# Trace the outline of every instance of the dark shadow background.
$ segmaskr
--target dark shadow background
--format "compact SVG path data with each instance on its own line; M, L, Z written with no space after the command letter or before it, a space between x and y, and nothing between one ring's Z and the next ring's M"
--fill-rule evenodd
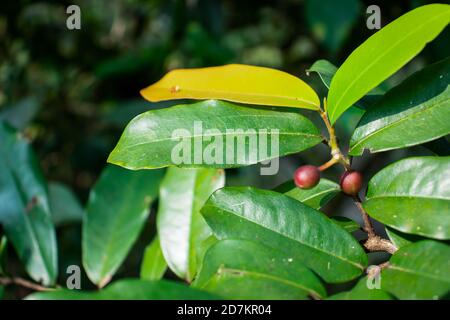
M34 1L17 0L0 2L0 118L20 129L31 139L45 175L50 182L56 181L71 188L82 205L86 202L90 189L104 166L107 156L117 142L124 127L132 117L148 109L166 107L172 103L150 103L139 97L139 90L157 80L169 70L174 68L211 66L235 62L272 67L292 73L310 83L322 96L326 93L317 75L307 76L305 70L317 59L327 59L339 66L353 50L375 31L366 28L366 7L371 4L380 5L383 25L427 1L297 0L268 1L170 0L141 1L137 0ZM258 166L227 171L227 185L250 185L271 188L289 179L296 167L304 163L321 164L330 156L325 146L317 146L311 151L281 159L279 175L273 176L260 176ZM425 65L445 58L450 50L448 28L416 58L382 85L389 88ZM65 269L68 264L81 264L80 223L75 223L58 228L58 240L60 260L60 282L64 283L66 278ZM408 155L431 154L423 146L409 149L370 155L354 160L355 168L363 170L366 180L385 165ZM137 276L144 248L151 240L154 230L154 213L143 233L116 277ZM346 145L360 115L347 112L341 119L338 128L342 145ZM328 214L346 215L358 219L352 206L342 197L338 197L325 208ZM67 30L65 10L72 3L81 7L81 30ZM22 274L20 262L10 264L13 274ZM341 170L333 168L325 175L336 180ZM10 292L10 296L22 296L24 292ZM304 112L316 120L315 115ZM83 287L89 287L87 280Z

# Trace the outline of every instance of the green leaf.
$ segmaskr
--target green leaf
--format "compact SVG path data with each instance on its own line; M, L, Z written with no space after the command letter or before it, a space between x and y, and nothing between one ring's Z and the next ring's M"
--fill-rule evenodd
M430 4L415 9L403 15L374 34L355 50L340 67L333 78L328 96L328 105L327 109L332 125L339 118L341 114L375 87L398 70L415 56L446 27L450 19L450 6L443 4Z
M2 300L4 295L4 287L0 285L0 300Z
M149 206L157 196L159 184L164 172L159 170L130 171L115 166L107 166L103 171L99 179L91 191L88 202L83 222L82 246L83 252L83 265L90 280L101 288L112 279L111 278L120 266L137 238L149 214Z
M274 191L282 193L307 205L315 209L319 209L324 206L338 194L341 190L339 185L334 182L324 178L322 178L317 186L310 189L301 189L297 187L293 181L288 181L275 188ZM352 220L344 217L331 217L331 221L332 221L351 233L360 229L359 224Z
M429 66L415 73L399 85L388 92L364 114L351 138L349 154L354 155L361 155L365 149L369 149L372 153L416 145L450 134L450 58Z
M217 299L218 297L206 292L177 283L164 280L156 281L152 281L132 279L125 279L113 283L104 289L99 291L62 290L34 293L26 297L27 300L202 300Z
M209 199L201 211L208 224L219 239L240 239L253 240L285 253L292 259L297 259L317 273L326 281L334 283L347 281L359 276L367 263L367 257L360 245L349 233L334 223L322 213L311 208L287 196L271 191L247 187L233 187L218 190Z
M361 11L360 8L360 2L357 0L343 0L339 1L327 0L323 0L319 1L315 0L307 0L305 4L305 18L313 34L326 48L332 52L338 51L349 34L353 25L356 21Z
M210 230L200 214L200 210L203 205L211 194L216 190L224 186L225 178L224 171L215 169L185 169L173 167L168 169L160 188L160 195L159 206L157 216L157 228L162 251L169 267L175 274L189 282L193 279L196 273L199 260L199 254L201 243L211 235Z
M145 250L143 261L141 265L140 276L141 279L154 281L159 280L162 278L167 268L167 264L165 260L160 246L160 242L157 236Z
M351 233L353 232L361 229L360 225L354 221L348 218L339 216L335 216L330 218L331 220L332 221L347 231L347 232Z
M429 240L425 240L404 247L399 250L391 257L388 267L382 271L382 280L381 284L383 289L391 293L400 299L437 299L444 296L450 292L450 246L436 241Z
M3 226L6 236L13 246L31 278L46 285L54 284L57 274L57 246L54 226L51 219L47 191L47 187L37 161L28 141L18 132L0 122L0 204L0 222Z
M129 123L117 145L108 158L109 162L132 169L155 168L176 165L184 167L202 167L223 168L236 167L253 164L268 159L302 151L319 143L322 139L318 130L310 120L297 113L280 112L249 107L245 107L222 101L209 100L187 105L181 105L165 109L149 111L138 116ZM279 141L278 153L275 143ZM267 148L261 147L266 142Z
M371 217L397 230L407 233L416 234L438 239L450 239L450 184L450 157L414 157L395 162L377 173L369 182L366 201L362 204Z
M358 282L350 291L344 292L339 293L329 297L327 300L392 300L392 297L388 293L381 289L374 288L369 290L367 283L368 279L369 278L365 277L358 281Z
M408 234L406 234L389 227L386 227L385 229L388 236L391 241L398 249L400 248L418 241L426 239L426 238L420 236Z
M53 223L57 226L73 223L81 222L83 215L84 215L84 211L79 201L76 196L69 187L63 184L55 182L51 182L48 187L50 208L51 208L51 212Z
M321 179L318 185L310 189L301 189L297 187L293 181L289 181L275 188L274 191L282 193L307 205L315 209L319 209L322 207L337 195L340 191L339 185L332 181L325 179Z
M198 257L197 262L198 260L198 268L196 269L200 270L202 266L204 259L204 257L206 253L209 249L211 247L219 241L212 233L210 236L201 242L199 247L197 251L198 251L197 255Z
M326 87L328 89L330 88L331 82L334 75L338 69L337 67L327 60L322 59L313 63L310 68L306 70L308 77L312 71L318 74L323 83Z
M219 294L228 299L305 299L310 295L320 299L326 295L325 289L315 274L296 259L291 258L285 254L254 242L243 240L222 240L213 245L206 253L203 266L194 284L197 287L209 292Z
M327 60L317 60L307 71L308 76L312 71L318 74L326 88L329 89L331 84L332 79L338 68ZM354 104L357 108L364 110L375 103L386 91L379 87L375 87L374 89L369 92Z

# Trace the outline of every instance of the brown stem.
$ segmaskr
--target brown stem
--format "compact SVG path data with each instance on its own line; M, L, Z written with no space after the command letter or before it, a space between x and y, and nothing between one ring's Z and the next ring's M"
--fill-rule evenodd
M376 235L375 236L369 237L365 243L364 242L364 247L368 250L372 252L377 251L384 251L393 254L398 250L396 246L390 241L386 239L384 239Z
M376 236L373 226L367 213L363 208L361 199L358 194L353 198L355 204L359 210L363 219L364 225L363 230L367 233L369 238Z
M358 195L354 196L354 201L360 212L363 219L364 225L363 230L368 234L368 238L364 245L365 248L370 251L385 251L391 254L395 253L397 251L397 247L390 241L382 238L375 233L373 226L367 213L364 209L362 205L362 201Z
M0 284L4 286L10 285L14 284L22 287L36 291L53 291L54 289L46 287L40 285L24 279L19 277L10 277L12 278L4 277L0 277Z

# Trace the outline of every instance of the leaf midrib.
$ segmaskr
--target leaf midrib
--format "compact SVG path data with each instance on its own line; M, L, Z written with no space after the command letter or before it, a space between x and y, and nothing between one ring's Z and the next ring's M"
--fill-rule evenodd
M376 199L380 199L389 198L387 199L393 198L397 199L400 198L408 198L434 200L439 200L450 201L450 198L438 197L434 197L422 195L405 195L381 194L383 195L378 195L374 196L366 197L366 201L368 201Z
M216 137L229 136L229 135L237 137L244 136L249 137L253 136L257 136L259 134L248 134L242 133L244 134L228 133L230 134L224 133L219 134L214 134L192 135L181 138L185 138L194 139L200 137ZM129 144L124 147L121 148L121 150L126 150L132 148L138 147L142 145L151 144L162 142L171 141L173 142L174 140L171 136L170 138L158 139L150 141L147 141L135 144ZM288 135L296 136L300 136L315 137L320 138L320 135L309 134L305 133L291 132L284 132L280 134L279 135L279 136Z
M440 107L443 104L448 101L450 101L450 97L446 99L437 101L433 104L432 104L428 107L417 111L412 113L406 117L403 117L396 120L383 127L379 128L363 138L350 148L350 152L357 147L357 146L371 138L372 136L390 128L393 127L397 126L403 122L412 120L410 119L420 114L428 111L432 111L432 109L436 107Z
M107 263L110 256L117 252L112 245L118 242L117 235L115 232L107 232L107 239L106 243L103 247L103 253L101 256L101 261L99 271L100 279L98 279L98 284L102 283L114 270L118 266L113 266L110 271L107 268ZM122 201L118 208L116 207L115 211L120 213L119 215L115 215L111 226L111 230L117 230L117 226L123 215L127 215L128 210L125 210L128 203L128 201ZM129 190L130 189L134 190L134 185L139 181L138 177L132 180L134 181L129 182L127 186ZM133 225L137 222L133 219ZM95 238L102 240L101 238L97 237ZM86 215L86 219L88 219L88 215ZM154 198L152 195L152 202ZM123 194L126 192L124 190ZM138 218L137 216L133 218Z
M426 273L420 272L410 269L396 265L390 264L388 268L389 269L397 270L398 271L412 274L423 277L428 278L434 280L441 281L446 283L450 283L450 280L448 280L444 278L440 278L436 276Z
M330 188L323 190L306 198L301 200L300 202L304 203L305 202L312 199L316 198L324 194L331 193L335 193L339 192L339 189L336 187L330 187ZM286 195L288 195L287 193Z
M241 269L224 267L220 267L215 273L216 275L220 276L221 273L228 273L230 274L239 273L251 276L254 276L276 281L293 287L299 288L303 290L320 298L323 296L317 292L313 289L300 284L293 281L270 274L253 271L245 270ZM209 281L204 285L206 286Z
M276 230L271 229L264 225L258 223L245 217L238 214L232 211L230 211L222 207L217 206L205 205L204 208L210 207L213 208L217 208L225 212L227 212L239 218L241 218L245 220L250 223L254 224L267 230L275 233L295 242L299 243L314 250L321 252L325 254L333 257L339 260L341 260L358 268L364 271L364 267L358 263L337 255L322 249L314 247L312 245L302 242L297 239L295 239Z
M318 109L318 105L312 101L304 99L304 98L288 96L280 95L270 95L259 93L254 93L250 94L244 91L240 92L240 91L237 92L235 91L231 94L235 95L239 95L245 97L270 98L282 99L290 101L301 102L305 103L314 108L306 108L316 110ZM211 93L222 94L229 94L229 91L224 91L215 89L201 90L188 88L190 89L182 89L183 92L189 94L189 92L198 93L203 93L207 94ZM153 88L153 90L168 91L172 87L160 86ZM228 101L239 102L243 101L230 98L220 98ZM213 95L208 99L215 99ZM209 98L201 98L204 100ZM264 104L267 105L274 105L272 104ZM297 106L301 109L303 107Z
M43 247L38 239L36 231L33 224L25 210L26 203L27 199L26 192L22 190L19 176L14 169L14 166L11 166L10 157L3 155L7 166L9 167L9 171L12 179L14 183L18 197L21 200L23 207L21 210L25 221L28 228L32 239L32 243L35 248L39 252L38 256L41 261L41 265L43 266L46 271L50 281L52 281L52 271L54 271L53 266L51 261L47 261L44 248ZM49 212L38 204L39 210L43 209L42 210L47 217L49 217ZM37 201L43 201L39 196ZM49 254L53 257L54 251Z

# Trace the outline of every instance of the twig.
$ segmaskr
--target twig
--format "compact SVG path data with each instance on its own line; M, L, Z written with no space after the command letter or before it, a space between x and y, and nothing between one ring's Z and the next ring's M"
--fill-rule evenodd
M19 277L12 277L10 278L6 277L0 277L0 284L5 286L14 284L22 287L36 291L51 291L55 290L53 288L49 288L24 279Z
M339 162L338 160L333 157L334 158L332 158L328 161L320 166L318 167L319 171L324 171L335 164Z
M353 198L355 204L359 210L363 219L364 225L363 230L367 233L369 238L376 236L372 223L371 224L370 218L364 208L363 208L361 199L358 194Z
M391 254L395 253L397 251L397 247L390 241L382 238L375 233L373 226L367 213L364 209L362 205L362 201L357 194L354 198L354 202L360 211L364 222L364 228L363 226L364 231L368 234L368 238L364 245L365 248L370 251L385 251Z
M326 126L329 135L329 139L328 144L330 146L331 150L331 154L333 158L344 166L346 170L350 170L350 165L349 161L343 154L340 149L338 145L337 139L334 128L329 121L326 111L320 110L318 111ZM325 106L326 104L326 99L324 102Z
M382 238L377 235L371 237L370 236L364 244L364 247L370 251L383 251L387 252L391 254L394 254L398 249L391 241Z
M357 195L353 197L355 205L357 206L361 214L364 224L363 230L368 234L368 238L364 245L365 248L370 251L385 251L392 254L397 250L396 246L390 241L382 238L376 234L369 216L362 206L362 202L360 197ZM318 111L326 126L329 136L328 144L331 150L332 159L318 168L322 171L337 163L341 163L347 172L351 170L350 160L340 150L334 128L329 121L327 113L327 102L324 98L324 109L317 110Z

